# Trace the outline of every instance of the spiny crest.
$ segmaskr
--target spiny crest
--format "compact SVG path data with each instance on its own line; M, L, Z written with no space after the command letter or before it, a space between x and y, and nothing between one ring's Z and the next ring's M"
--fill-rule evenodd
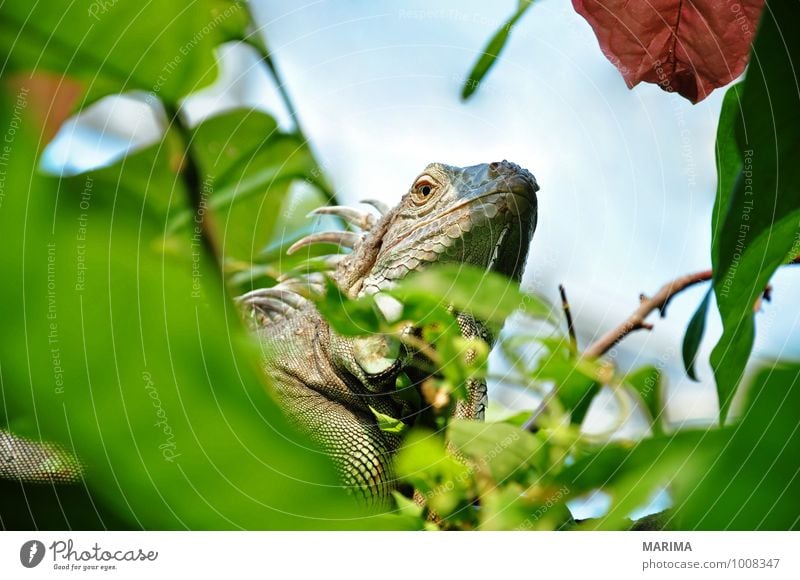
M280 278L274 287L256 289L237 297L236 301L246 316L254 318L258 326L278 322L287 318L305 306L311 297L323 293L326 286L326 276L332 276L342 286L344 291L348 290L347 273L352 271L351 261L380 220L373 214L354 207L338 205L320 207L309 213L308 217L327 215L337 216L361 231L330 231L311 234L297 241L286 251L289 256L302 248L319 243L333 243L342 248L351 249L350 253L335 254L313 259L316 265L322 264L324 269L306 274L287 275ZM377 200L370 199L360 202L374 207L383 216L389 212L388 206Z

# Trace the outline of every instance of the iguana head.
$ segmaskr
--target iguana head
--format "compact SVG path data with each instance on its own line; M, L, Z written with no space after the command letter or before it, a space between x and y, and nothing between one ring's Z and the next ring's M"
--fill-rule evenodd
M395 210L386 216L387 226L373 266L364 280L360 291L370 293L377 291L430 263L459 262L494 270L516 279L520 277L536 222L536 181L529 172L507 161L462 168L435 163L428 166L416 179Z
M365 230L363 235L347 233L316 234L298 242L292 250L314 241L334 241L353 247L353 252L339 262L336 277L341 287L352 295L375 293L431 263L453 262L470 264L499 272L518 280L524 266L537 218L536 180L530 172L507 161L461 168L438 163L430 164L414 181L397 206L386 212L377 222L369 215L350 208L323 208L317 213L336 214Z

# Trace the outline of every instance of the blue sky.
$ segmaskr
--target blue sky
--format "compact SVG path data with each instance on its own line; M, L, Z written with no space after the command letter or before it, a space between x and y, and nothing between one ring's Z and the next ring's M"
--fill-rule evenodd
M517 2L422 2L299 2L264 0L255 2L257 17L312 145L345 202L374 197L394 204L424 166L434 160L462 166L507 158L532 170L541 186L539 222L523 284L557 302L557 283L566 284L583 347L592 336L622 321L637 305L639 292L655 292L661 284L679 275L709 267L710 217L716 180L713 147L723 88L697 106L648 84L629 91L615 68L605 59L588 24L563 0L538 0L517 25L501 59L471 102L459 101L460 85L491 34L513 11ZM702 383L689 382L681 370L680 345L687 322L706 288L694 288L673 301L667 319L654 319L655 330L627 338L619 364L634 365L657 362L669 372L669 417L674 421L708 420L716 414L716 399L707 358L720 329L713 308L698 370ZM153 114L140 114L146 105L130 99L108 99L64 128L48 153L48 166L77 170L109 161L125 150L157 139L159 128ZM264 108L290 125L273 86L256 59L249 51L230 47L221 53L222 75L217 85L188 100L185 106L195 120L219 110L244 105ZM789 301L800 292L800 269L786 269L774 278L774 300L759 317L756 357L762 359L800 355L798 311Z

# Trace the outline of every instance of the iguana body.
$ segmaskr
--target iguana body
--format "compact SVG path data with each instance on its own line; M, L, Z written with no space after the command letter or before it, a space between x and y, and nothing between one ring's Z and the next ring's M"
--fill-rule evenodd
M240 301L258 317L258 335L264 347L266 371L273 381L276 395L290 417L330 452L346 483L370 498L385 498L395 484L392 472L392 456L400 442L399 436L381 431L370 408L399 419L409 410L395 392L398 374L413 367L414 354L395 347L378 335L356 339L335 334L310 301L302 297L304 285L320 285L320 274L303 280L285 280L276 286L247 293ZM492 269L519 281L536 223L536 181L529 172L507 161L461 168L438 164L429 165L396 207L376 217L344 206L322 208L316 212L338 215L360 228L363 233L333 232L312 235L291 247L290 252L313 242L335 242L353 251L330 258L331 275L341 290L352 298L384 291L411 272L438 262L466 263ZM469 385L469 399L458 403L455 414L465 418L482 418L486 400L486 383L475 381ZM461 333L467 337L482 336L482 326L467 315L457 315ZM378 304L391 318L392 300L379 300Z

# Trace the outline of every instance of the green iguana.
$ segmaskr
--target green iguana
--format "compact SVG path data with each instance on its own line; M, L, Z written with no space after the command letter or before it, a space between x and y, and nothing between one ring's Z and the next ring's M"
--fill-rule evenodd
M379 430L370 407L395 418L405 418L408 408L394 393L398 373L413 371L414 356L376 336L349 339L333 332L307 296L308 286L322 288L325 274L319 273L300 279L288 279L271 288L256 290L238 298L242 306L258 316L257 333L264 347L266 369L278 399L289 416L323 446L334 459L346 484L370 499L384 500L395 486L392 470L392 456L400 441L399 436ZM380 218L350 207L322 207L314 213L340 216L364 232L330 232L311 235L295 244L289 251L317 242L334 242L353 251L327 258L336 284L351 297L373 293L388 319L397 304L379 293L407 275L432 263L451 262L478 265L519 280L536 224L538 187L532 174L508 161L460 168L439 164L428 165L396 208L388 210L378 202L369 202L383 214ZM0 479L73 483L80 480L82 468L78 461L58 446L22 439L0 429ZM476 381L469 385L470 397L454 409L457 417L481 419L486 404L486 384ZM457 314L460 330L465 337L485 336L482 325L465 314Z
M413 373L414 354L380 336L348 337L335 334L307 296L308 286L319 291L324 286L324 274L319 272L300 278L287 279L273 287L255 290L239 298L241 304L257 318L257 332L264 349L265 365L278 399L290 417L331 454L346 484L370 499L384 499L396 485L392 472L392 456L401 441L398 435L379 430L373 410L405 421L410 410L396 392L396 379L401 372ZM289 253L316 242L334 243L353 251L328 257L326 261L340 290L353 298L374 293L380 310L391 321L399 304L382 292L407 275L432 263L452 262L477 265L519 281L536 224L538 184L530 172L506 161L462 168L435 163L427 167L395 208L388 210L377 202L367 201L383 214L379 219L370 213L343 206L323 207L311 213L337 215L361 230L362 234L348 231L315 233L291 246ZM486 382L476 381L468 385L469 398L455 406L455 417L482 420L486 402ZM480 323L465 314L456 314L463 337L481 336L491 342Z

